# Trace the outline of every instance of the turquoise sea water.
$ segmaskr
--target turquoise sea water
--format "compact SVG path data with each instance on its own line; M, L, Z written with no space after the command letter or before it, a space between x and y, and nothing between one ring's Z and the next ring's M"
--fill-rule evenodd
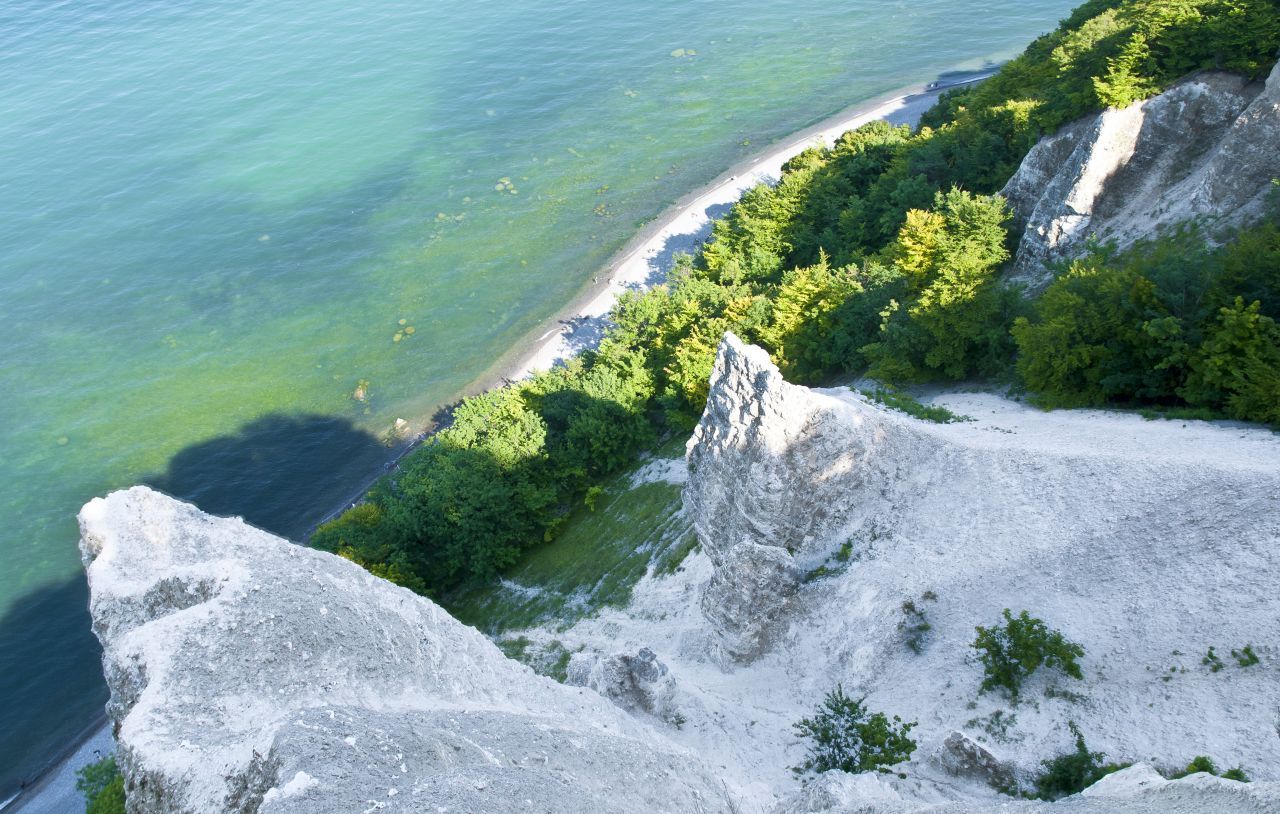
M1075 0L831 0L608 3L572 0L301 2L0 0L0 432L0 800L99 714L105 697L79 569L74 514L85 499L143 480L296 538L395 453L383 440L395 417L421 420L476 380L504 353L560 308L647 219L745 156L849 104L947 71L1009 57L1068 11ZM368 400L351 397L367 381Z

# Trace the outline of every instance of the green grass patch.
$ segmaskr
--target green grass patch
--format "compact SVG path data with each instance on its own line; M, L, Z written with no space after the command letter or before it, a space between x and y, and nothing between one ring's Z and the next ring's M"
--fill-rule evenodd
M517 565L505 572L501 580L465 586L443 597L442 604L458 619L494 635L549 622L563 628L605 606L625 606L637 581L652 567L659 573L673 573L697 543L690 523L681 512L681 486L664 482L646 483L632 487L632 472L611 478L595 501L594 509L581 505L558 530L554 539L529 550ZM683 451L683 440L676 439L661 446L659 452L670 453L677 445Z
M858 391L867 398L875 402L907 414L919 419L936 423L946 424L973 420L969 417L957 414L941 406L926 405L908 394L897 390L878 388L873 390L863 389Z

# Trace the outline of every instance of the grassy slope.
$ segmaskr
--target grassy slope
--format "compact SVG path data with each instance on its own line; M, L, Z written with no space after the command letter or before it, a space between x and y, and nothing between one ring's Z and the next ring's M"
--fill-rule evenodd
M632 485L633 474L641 465L608 481L593 511L583 505L570 516L552 541L533 549L497 583L467 586L445 597L442 603L454 616L493 635L546 623L563 628L602 607L626 605L633 586L652 568L659 572L673 570L696 543L690 523L682 513L681 486L661 481ZM683 458L685 439L680 436L660 446L653 455L657 459Z

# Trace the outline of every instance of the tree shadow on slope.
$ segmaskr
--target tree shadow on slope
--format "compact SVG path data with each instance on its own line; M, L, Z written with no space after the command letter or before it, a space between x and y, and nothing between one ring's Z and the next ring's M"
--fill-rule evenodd
M295 416L272 414L247 424L234 434L218 437L186 448L171 458L166 473L148 479L147 484L175 497L195 503L203 511L217 515L235 515L260 528L296 540L303 539L315 525L358 496L378 476L389 468L396 451L342 417L306 414Z

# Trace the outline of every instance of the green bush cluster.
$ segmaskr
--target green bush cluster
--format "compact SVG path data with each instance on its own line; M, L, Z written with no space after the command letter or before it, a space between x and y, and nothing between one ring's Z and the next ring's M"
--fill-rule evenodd
M1068 722L1068 726L1075 740L1075 750L1041 762L1045 771L1035 778L1035 797L1046 800L1056 800L1082 791L1108 774L1121 770L1132 764L1104 763L1105 754L1090 751L1081 732L1074 722Z
M1243 768L1239 767L1220 772L1213 760L1207 756L1196 756L1185 769L1169 775L1170 779L1179 779L1197 773L1205 773L1240 782L1251 782Z
M1123 258L1092 258L1062 276L1033 311L997 275L1009 256L1008 209L996 193L1040 136L1087 112L1150 95L1193 69L1218 67L1258 76L1272 65L1280 39L1280 14L1271 0L1090 0L985 83L948 93L916 129L876 121L843 135L832 148L811 148L788 162L778 185L753 187L713 229L712 239L695 258L682 259L663 286L621 297L601 346L564 368L463 401L452 422L371 491L365 503L318 530L312 541L405 586L438 596L465 581L492 578L532 546L550 538L571 509L590 499L590 489L667 431L687 432L704 408L716 347L727 329L766 348L789 379L810 384L862 370L891 385L924 380L1009 379L1016 369L1047 405L1131 402L1138 406L1196 405L1255 421L1278 420L1276 231L1251 231L1223 252L1199 251L1212 273L1186 261L1178 246Z
M1002 688L1016 700L1024 680L1042 666L1057 668L1072 678L1083 679L1083 674L1077 660L1084 655L1083 647L1066 639L1059 631L1049 629L1043 620L1032 617L1024 610L1016 618L1006 608L1002 614L1006 624L1000 627L976 627L977 636L972 646L979 651L985 677L981 685L981 692Z
M625 356L603 350L562 368L464 400L453 413L452 424L404 460L397 472L376 484L362 503L316 531L312 543L362 564L374 573L424 593L439 592L470 578L489 578L514 563L523 549L547 537L580 497L591 495L589 487L634 458L638 451L652 443L656 432L646 412L652 393L649 374Z
M1043 406L1099 406L1115 402L1150 405L1188 405L1242 419L1280 425L1280 261L1280 227L1271 222L1241 232L1235 241L1222 249L1212 249L1192 230L1139 246L1119 258L1102 251L1076 262L1051 284L1034 305L1034 316L1017 318L1014 327L1020 376Z
M904 635L906 643L915 654L922 654L933 627L932 623L928 620L927 613L923 607L912 600L907 600L902 603L903 618L899 623L898 628ZM937 596L929 591L926 595L930 598Z
M944 407L937 405L926 405L907 393L887 387L879 387L873 390L865 389L858 391L864 396L873 401L925 421L943 424L973 420L966 416L959 415Z
M819 773L832 770L856 773L880 769L909 759L917 744L907 735L916 726L915 722L904 723L896 715L891 720L882 713L870 713L862 701L849 698L839 685L827 694L823 703L812 717L805 718L795 724L796 733L809 741L805 760L793 770L798 774L808 772Z
M1239 651L1232 649L1231 654L1237 661L1239 667L1247 667L1256 665L1260 663L1260 659L1253 649L1251 645L1246 645Z
M77 771L76 789L84 795L86 802L86 814L122 814L126 811L125 802L124 780L112 754L94 763L88 764Z
M1215 651L1215 647L1209 647L1206 655L1202 660L1201 664L1209 667L1210 671L1214 673L1218 672L1225 668L1225 665Z

